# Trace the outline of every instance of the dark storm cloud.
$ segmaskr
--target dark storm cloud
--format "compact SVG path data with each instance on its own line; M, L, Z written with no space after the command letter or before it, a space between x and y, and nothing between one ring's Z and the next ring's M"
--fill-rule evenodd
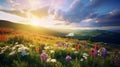
M101 26L120 26L120 10L114 10L114 11L107 13L109 14L99 16L98 18L97 16L98 23L94 25Z
M59 16L61 17L62 15L62 19L63 19L71 23L77 23L79 24L77 25L82 24L84 25L85 22L86 25L85 21L84 23L81 21L83 21L90 18L91 19L92 19L94 20L90 22L87 26L115 26L120 25L120 19L119 21L120 17L120 10L115 10L119 8L120 4L119 5L120 1L120 0L93 0L86 2L82 2L85 0L76 0L68 7L69 9L68 11L64 12L61 11L61 14L60 11L57 18L59 18ZM108 13L111 12L111 9L113 14ZM81 26L83 25L79 25Z

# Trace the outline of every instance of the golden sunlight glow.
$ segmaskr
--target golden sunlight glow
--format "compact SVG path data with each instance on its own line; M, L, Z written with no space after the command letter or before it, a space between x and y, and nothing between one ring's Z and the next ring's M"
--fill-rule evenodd
M27 13L28 19L27 17L28 21L28 24L35 26L38 26L50 28L71 28L71 26L67 25L64 24L67 22L63 21L56 20L53 18L55 17L50 15L45 17L40 18L34 15L30 12Z
M34 26L38 26L42 25L40 21L37 19L34 18L30 20L29 24Z

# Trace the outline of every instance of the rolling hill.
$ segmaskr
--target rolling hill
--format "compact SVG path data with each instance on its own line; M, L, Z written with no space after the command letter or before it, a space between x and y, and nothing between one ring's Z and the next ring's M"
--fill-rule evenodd
M57 36L61 36L66 35L64 33L55 31L50 29L41 27L37 27L29 25L22 24L10 22L11 21L0 20L0 27L7 28L11 28L16 30L20 30L32 32L40 32L42 34L47 34Z
M82 40L88 40L94 42L102 42L114 44L120 44L120 38L119 40L120 36L120 33L115 32L111 31L103 30L74 30L66 29L68 30L64 29L58 30L59 29L55 30L41 27L37 27L29 25L22 24L9 22L9 21L0 20L0 27L3 27L12 28L16 30L21 30L33 32L38 32L39 30L40 33L52 35L56 36L65 37L66 38L65 34L66 35L69 33L74 32L75 35L71 38Z
M72 30L70 31L74 32L75 36L73 38L81 40L81 39L84 40L88 40L96 42L102 42L109 43L120 44L120 38L119 40L120 36L120 33L106 30Z

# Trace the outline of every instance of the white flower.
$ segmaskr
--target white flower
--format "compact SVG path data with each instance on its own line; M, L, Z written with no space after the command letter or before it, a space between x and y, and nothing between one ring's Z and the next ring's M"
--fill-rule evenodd
M98 54L100 51L101 50L98 50Z
M47 62L52 62L53 63L58 62L56 61L58 60L49 58L48 57Z
M5 52L1 51L0 54L3 54Z
M24 50L29 50L29 48L24 46L20 46L22 47L18 48L18 52L20 52Z
M88 53L83 53L83 56L89 56Z
M55 53L55 51L54 50L50 50L50 53Z
M83 57L82 59L81 57L80 61L84 61Z
M51 62L51 58L49 58L48 57L47 62Z
M21 53L22 57L23 56L30 54L26 52L28 51L23 50Z
M98 54L98 56L101 56L101 54Z
M10 47L8 46L4 46L6 47L1 47L1 51L0 54L2 54Z
M34 45L30 45L30 47L36 47Z
M16 46L12 47L12 50L15 50L16 48Z
M18 47L20 47L20 45L14 45L16 46L12 47L12 50L14 50Z
M49 46L45 46L44 49L46 50L50 48Z
M83 56L84 59L87 59L87 56Z
M75 54L78 54L78 51L74 51Z
M56 59L51 59L51 62L55 63L56 61Z
M14 43L17 44L18 44L18 42Z
M21 52L25 49L22 48L18 48L18 52Z
M72 48L73 52L75 49L76 48Z
M16 51L13 51L9 53L10 56L15 54Z

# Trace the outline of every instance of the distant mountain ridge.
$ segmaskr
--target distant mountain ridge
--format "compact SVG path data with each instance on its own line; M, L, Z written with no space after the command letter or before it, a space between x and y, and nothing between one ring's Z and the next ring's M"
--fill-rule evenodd
M92 30L93 29L87 30L75 30L65 29L67 30L62 30L67 34L66 35L69 33L74 32L74 36L68 38L73 38L81 40L87 40L95 42L101 42L115 44L120 44L120 33L118 32L107 30L96 30L98 29L94 30L96 29ZM63 31L61 30L59 30L59 31Z

